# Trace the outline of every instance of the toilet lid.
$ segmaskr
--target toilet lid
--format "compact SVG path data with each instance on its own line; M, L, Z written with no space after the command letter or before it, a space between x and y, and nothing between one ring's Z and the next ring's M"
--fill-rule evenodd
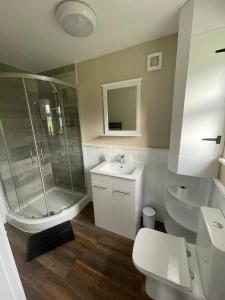
M166 281L169 285L182 287L184 289L191 290L191 283L188 264L186 248L185 239L181 237L176 237L172 235L166 234L152 229L146 228L142 228L138 233L135 240L133 250L133 261L136 267L146 275L151 275L155 276L160 280Z

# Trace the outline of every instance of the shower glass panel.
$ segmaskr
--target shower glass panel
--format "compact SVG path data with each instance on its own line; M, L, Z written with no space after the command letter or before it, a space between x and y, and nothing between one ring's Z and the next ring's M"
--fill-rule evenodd
M10 210L21 215L22 215L20 207L18 201L16 190L14 183L14 178L12 177L12 173L8 163L8 159L4 145L4 142L2 134L0 132L0 180L5 193L6 196L7 194L8 203L7 203ZM1 130L2 130L1 126L1 122L0 125Z
M27 96L29 102L35 138L41 171L44 183L44 187L50 215L54 215L75 204L78 200L84 196L85 187L82 156L80 132L75 90L74 88L66 88L55 83L30 79L25 79L25 84ZM41 208L37 201L35 204L40 210Z
M64 86L58 85L61 97L62 97L64 106L63 115L64 113L66 131L68 152L69 159L70 163L72 182L72 187L73 191L76 191L77 197L82 197L86 193L85 180L84 170L83 163L83 158L81 142L80 126L78 110L78 101L77 97L76 90L70 87L66 87Z
M37 155L29 111L29 109L22 79L8 78L0 80L0 119L1 151L4 155L0 165L1 179L2 179L6 195L8 205L11 211L29 218L38 218L46 216L47 212L40 169L36 163L35 159ZM40 203L43 207L42 211L29 210L30 204L35 198L41 195L42 199Z
M63 126L59 129L57 116L60 109L59 99L57 90L52 83L30 79L25 79L25 83L27 95L31 110L31 116L33 124L39 159L39 164L41 169L44 185L45 193L49 209L49 214L52 215L56 214L73 205L73 199L69 198L64 201L64 198L59 195L59 189L56 187L64 188L70 191L72 191L69 162L67 158L66 143ZM41 212L42 209L39 200L34 203Z

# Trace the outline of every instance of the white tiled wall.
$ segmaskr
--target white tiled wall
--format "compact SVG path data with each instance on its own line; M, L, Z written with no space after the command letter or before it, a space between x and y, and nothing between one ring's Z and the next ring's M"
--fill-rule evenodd
M139 161L145 163L144 180L143 205L149 205L155 208L157 212L157 217L162 220L165 212L164 204L167 196L167 188L168 184L183 184L189 187L195 193L201 197L206 205L208 200L210 183L209 179L204 179L186 176L181 176L168 172L168 149L138 148L132 148L97 145L83 144L84 157L84 161L87 178L87 182L90 193L91 190L90 185L90 177L89 170L104 160L110 160L117 159L119 154L125 154L126 161Z

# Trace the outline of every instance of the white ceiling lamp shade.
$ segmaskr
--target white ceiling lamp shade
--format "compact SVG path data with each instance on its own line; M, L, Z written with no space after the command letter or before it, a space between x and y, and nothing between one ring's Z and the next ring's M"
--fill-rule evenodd
M67 2L62 2L56 9L56 16L59 22L65 31L69 34L76 37L86 37L90 35L93 31L96 25L96 15L93 9L85 3L76 1L65 1Z

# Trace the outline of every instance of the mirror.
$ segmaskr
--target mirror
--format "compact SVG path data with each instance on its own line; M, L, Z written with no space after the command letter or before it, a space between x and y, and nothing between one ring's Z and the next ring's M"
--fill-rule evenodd
M137 78L139 79L135 79L105 84L102 85L103 91L104 117L104 121L105 135L124 136L135 136L140 135L140 112L141 90L141 78Z

